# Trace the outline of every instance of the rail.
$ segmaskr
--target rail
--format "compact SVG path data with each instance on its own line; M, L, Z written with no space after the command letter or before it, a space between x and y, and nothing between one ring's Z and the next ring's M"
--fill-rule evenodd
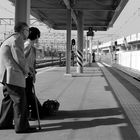
M63 58L60 59L60 58L51 59L47 60L49 59L45 59L37 60L36 63L36 68L40 68L44 67L57 65L62 66L64 66L66 62L66 58L65 57Z

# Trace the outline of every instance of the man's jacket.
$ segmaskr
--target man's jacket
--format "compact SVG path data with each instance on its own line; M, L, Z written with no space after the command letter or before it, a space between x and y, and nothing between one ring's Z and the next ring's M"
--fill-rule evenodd
M1 83L5 83L21 87L25 87L25 75L27 72L26 67L25 69L26 63L25 65L24 48L24 42L20 35L17 33L14 34L3 42L0 48L0 81Z

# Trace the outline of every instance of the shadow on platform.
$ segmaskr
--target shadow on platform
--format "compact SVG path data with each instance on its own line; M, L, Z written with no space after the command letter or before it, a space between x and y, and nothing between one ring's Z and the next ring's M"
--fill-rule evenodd
M101 126L106 126L117 125L118 129L119 129L122 140L139 140L139 138L137 134L132 127L128 119L124 117L124 118L117 116L120 115L124 112L121 112L121 108L109 108L107 109L101 109L83 110L64 111L59 111L57 115L55 116L47 117L46 120L66 120L63 122L55 122L47 124L47 122L45 125L45 123L41 125L42 128L43 129L38 132L58 131L61 130L77 130Z

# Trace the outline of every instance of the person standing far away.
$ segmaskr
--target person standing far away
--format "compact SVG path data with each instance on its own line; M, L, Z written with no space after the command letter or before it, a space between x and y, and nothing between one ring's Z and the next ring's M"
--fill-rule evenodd
M5 40L2 44L0 48L0 81L3 85L3 93L4 97L2 101L1 107L0 118L0 130L3 129L10 129L14 127L16 133L26 133L31 132L36 129L35 128L31 128L28 121L27 114L27 104L25 90L25 76L26 78L28 72L28 68L26 68L26 62L24 54L24 42L27 38L29 34L29 29L28 25L24 22L19 22L15 24L14 30L15 32ZM14 121L14 126L13 123L13 119Z
M36 63L36 51L35 44L38 44L38 40L40 37L40 30L38 28L34 27L30 27L29 30L29 34L28 38L24 44L24 52L26 60L26 61L29 71L28 75L26 79L26 86L25 90L26 90L27 103L28 111L30 115L29 114L29 119L31 119L32 120L37 119L37 113L35 101L35 97L37 100L37 102L39 111L39 115L41 118L42 114L42 108L41 104L38 99L33 92L34 91L33 88L34 84L36 80L36 71L35 67Z
M95 52L93 50L92 55L92 61L94 64L95 60Z

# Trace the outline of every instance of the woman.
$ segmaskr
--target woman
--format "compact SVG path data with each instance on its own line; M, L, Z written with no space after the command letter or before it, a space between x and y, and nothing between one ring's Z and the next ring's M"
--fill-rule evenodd
M40 32L38 28L34 27L30 27L29 30L29 35L27 40L24 45L24 52L27 64L27 66L29 70L28 77L26 79L26 92L28 108L29 113L30 117L30 119L35 119L37 118L37 114L35 100L35 96L36 98L38 103L39 113L41 117L41 108L42 110L41 104L33 92L33 88L36 78L36 72L35 68L36 58L36 51L35 44L38 43L38 40L40 36Z

